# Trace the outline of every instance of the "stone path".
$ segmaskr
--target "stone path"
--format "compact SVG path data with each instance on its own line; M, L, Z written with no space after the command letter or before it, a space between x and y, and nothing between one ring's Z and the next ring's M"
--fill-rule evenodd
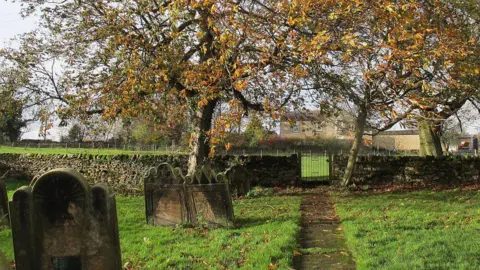
M336 216L332 201L328 193L328 187L318 187L316 188L307 190L301 205L302 215L302 229L300 239L301 246L298 250L299 254L294 257L294 269L355 269L355 263L345 241L339 221Z

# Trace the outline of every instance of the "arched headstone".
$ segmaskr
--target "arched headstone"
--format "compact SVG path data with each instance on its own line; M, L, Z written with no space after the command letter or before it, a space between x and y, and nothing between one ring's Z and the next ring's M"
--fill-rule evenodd
M102 269L121 269L121 258L117 222L117 216L114 196L104 184L98 184L91 188L84 177L76 171L69 169L58 169L47 172L40 177L32 187L22 187L15 192L10 203L11 223L16 264L16 269L20 270L35 269L56 270L67 269L71 270Z

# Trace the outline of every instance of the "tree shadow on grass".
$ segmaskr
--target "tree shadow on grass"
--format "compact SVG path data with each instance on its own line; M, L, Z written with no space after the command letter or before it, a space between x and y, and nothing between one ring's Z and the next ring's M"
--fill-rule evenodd
M272 218L264 217L257 217L247 218L241 217L239 218L235 218L235 227L236 229L245 228L249 228L267 224L272 223L280 223L289 221L296 222L297 222L295 218L289 217L276 217Z
M440 193L434 190L408 191L396 191L389 193L354 193L342 194L338 196L342 199L355 198L382 198L383 200L387 199L405 199L422 201L445 202L453 202L460 201L465 195L473 197L477 194L473 191L460 191L452 189L448 191Z

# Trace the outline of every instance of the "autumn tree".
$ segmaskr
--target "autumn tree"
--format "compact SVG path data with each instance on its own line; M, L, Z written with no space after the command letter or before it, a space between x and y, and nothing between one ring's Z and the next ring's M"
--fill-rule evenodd
M68 131L68 137L69 141L74 142L82 142L84 139L85 135L85 131L83 127L79 124L73 124Z
M289 12L292 8L290 1L228 1L222 0L188 1L173 0L169 1L145 0L121 1L57 1L21 0L25 17L37 11L41 18L41 31L37 31L35 44L46 44L65 61L64 70L69 83L64 86L63 96L69 108L61 111L63 115L86 113L102 113L105 118L142 116L153 122L162 119L165 129L180 119L189 119L190 146L189 173L211 153L210 140L219 134L212 121L212 115L217 104L222 101L229 105L229 112L225 112L222 118L238 117L249 110L263 111L272 114L283 106L298 93L299 77L306 75L301 66L296 65L294 47L290 45L296 30L289 25Z
M23 117L24 105L22 100L16 97L15 90L19 79L15 73L9 72L11 71L2 67L0 73L0 101L2 105L0 107L0 137L9 140L10 142L14 142L20 139L22 130L31 120Z
M268 135L268 131L263 125L261 120L257 115L253 114L253 115L249 117L249 121L243 133L247 142L248 146L258 146L258 143L262 140Z
M446 14L444 18L440 16L432 18L433 22L448 26L442 29L444 34L440 36L442 43L438 42L439 46L444 46L444 52L422 70L431 74L431 78L422 85L423 90L416 98L412 98L419 110L416 118L420 137L420 156L443 156L442 141L446 141L441 136L446 136L445 129L446 123L450 118L454 117L461 122L459 115L459 111L469 104L477 104L479 99L480 79L480 49L479 36L480 26L479 22L480 16L480 2L468 0L464 1L449 0L443 1L444 5L437 12Z
M0 129L1 137L7 138L11 142L15 142L19 140L22 132L22 129L26 127L27 121L22 118L22 105L20 101L10 96L6 97L3 93L0 92L0 97L2 101L8 101L0 107Z
M478 67L468 59L478 54L478 40L470 38L463 33L463 21L456 20L456 13L451 6L441 1L357 1L336 1L328 4L312 3L308 7L310 19L301 25L307 29L315 28L316 24L327 25L324 35L331 45L327 55L322 49L316 58L313 54L310 62L312 78L310 88L316 91L321 108L350 108L356 117L355 135L343 181L344 186L351 184L357 156L366 127L376 130L384 130L404 119L422 115L424 102L434 107L441 106L438 97L461 92L467 79L478 73Z
M41 111L47 105L56 108L61 108L67 104L66 93L70 79L67 75L69 73L62 71L64 65L57 49L47 38L40 38L43 34L38 31L24 34L21 38L17 40L17 46L10 48L5 48L0 50L0 56L3 71L0 75L1 80L11 80L11 87L17 97L22 100L24 109L29 111L34 116L38 117Z

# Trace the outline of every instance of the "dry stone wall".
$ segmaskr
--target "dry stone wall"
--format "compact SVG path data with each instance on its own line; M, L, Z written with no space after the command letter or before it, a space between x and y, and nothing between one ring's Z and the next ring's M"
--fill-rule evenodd
M233 160L237 160L248 172L252 174L251 186L273 187L276 186L296 186L301 184L300 177L301 165L297 155L285 156L232 156L227 155L223 156L217 156L214 160L214 167L218 172L223 171L228 168L232 161Z
M355 183L368 184L395 184L416 183L414 182L429 184L460 184L474 182L480 182L480 158L476 157L467 157L457 156L437 158L431 157L405 156L401 157L381 156L362 156L357 158L357 163L353 177ZM341 156L337 155L333 157L332 170L332 178L337 185L341 180L348 161L348 156Z
M86 177L92 184L99 183L108 183L117 193L126 194L141 194L143 191L143 184L142 180L148 169L161 163L168 162L180 166L187 161L185 156L160 156L124 155L93 155L81 154L53 155L31 154L0 154L0 171L10 169L9 177L13 177L19 179L30 180L50 170L57 168L71 168L76 170Z
M102 182L107 183L116 193L125 194L143 194L143 178L150 168L166 162L175 167L179 167L186 173L188 157L184 155L107 155L73 154L0 154L0 175L11 169L8 176L19 179L30 180L52 169L59 168L71 168L76 170L86 177L93 184ZM213 165L217 172L225 170L233 164L241 163L253 175L252 186L286 186L299 184L299 163L296 155L290 156L239 156L218 156L214 158Z

